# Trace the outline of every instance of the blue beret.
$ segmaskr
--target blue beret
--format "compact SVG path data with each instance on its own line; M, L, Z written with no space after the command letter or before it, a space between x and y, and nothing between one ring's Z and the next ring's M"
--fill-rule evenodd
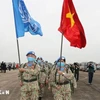
M42 57L39 57L37 58L42 59Z
M65 60L63 59L67 60L66 59L63 55L62 57L60 57L55 61L58 62L60 60Z
M26 56L29 56L27 55L32 54L36 56L34 51L31 51L27 53Z

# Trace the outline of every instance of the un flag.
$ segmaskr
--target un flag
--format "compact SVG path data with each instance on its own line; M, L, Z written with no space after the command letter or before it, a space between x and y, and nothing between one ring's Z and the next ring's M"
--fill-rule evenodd
M12 0L13 7L14 17L15 22L16 36L17 38L22 37L24 36L25 32L29 32L33 35L38 35L42 36L43 35L40 24L31 17L27 9L23 0Z

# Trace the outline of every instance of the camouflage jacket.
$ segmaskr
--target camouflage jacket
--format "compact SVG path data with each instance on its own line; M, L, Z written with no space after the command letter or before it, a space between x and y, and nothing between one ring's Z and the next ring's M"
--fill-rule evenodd
M61 91L62 89L65 89L66 92L71 92L70 82L73 79L74 75L72 74L71 70L68 68L67 71L65 70L63 72L65 73L64 76L60 75L56 72L56 69L55 70L52 70L52 72L50 73L50 77L49 77L49 86L53 88L57 88L59 86L56 83L63 83L67 81L69 82L69 84L64 84L64 85L61 85ZM66 89L65 88L66 88Z
M39 90L38 80L38 76L40 71L39 65L36 64L35 67L35 69L33 69L30 67L24 66L26 67L24 67L26 71L22 73L19 73L18 75L19 79L23 82L23 85L21 87L21 91L30 91L35 90L33 89ZM25 80L35 80L33 79L37 79L36 81L28 82L23 81Z
M39 80L38 79L39 83L45 83L48 78L47 73L47 71L44 63L38 65L40 65L40 70L38 78Z

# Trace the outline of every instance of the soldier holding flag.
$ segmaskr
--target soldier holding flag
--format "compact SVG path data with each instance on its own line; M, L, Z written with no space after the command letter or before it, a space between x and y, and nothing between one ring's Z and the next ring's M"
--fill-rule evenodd
M26 64L24 68L19 68L19 72L22 74L19 75L21 88L20 91L21 89L21 95L20 100L38 100L39 94L39 90L38 77L40 69L40 67L36 62L36 57L35 52L31 51L26 54L28 62Z
M70 82L74 76L69 68L67 68L66 62L66 58L64 57L60 57L62 58L59 58L57 62L57 66L55 72L54 71L52 72L51 73L49 80L49 87L50 85L49 90L50 88L51 87L52 87L52 91L54 95L54 100L71 100L71 89Z

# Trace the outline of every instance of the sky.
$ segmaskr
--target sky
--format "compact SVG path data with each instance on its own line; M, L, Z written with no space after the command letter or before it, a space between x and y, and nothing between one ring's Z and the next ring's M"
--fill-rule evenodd
M58 30L60 24L61 15L63 0L24 0L25 3L30 14L33 18L35 20L39 22L41 26L43 34L43 36L36 35L34 36L29 33L25 33L25 36L18 39L19 43L19 47L20 51L21 62L23 63L27 61L26 57L26 53L30 51L34 51L36 53L37 57L42 57L43 59L53 63L60 55L61 34ZM100 61L100 0L73 0L73 2L80 20L84 28L85 33L87 42L86 47L82 49L71 47L69 42L64 37L63 44L63 53L62 53L66 58L67 63L79 62L83 62L92 61L99 63ZM0 0L0 63L1 61L10 62L18 62L18 57L17 46L15 28L14 19L12 5L12 0Z

